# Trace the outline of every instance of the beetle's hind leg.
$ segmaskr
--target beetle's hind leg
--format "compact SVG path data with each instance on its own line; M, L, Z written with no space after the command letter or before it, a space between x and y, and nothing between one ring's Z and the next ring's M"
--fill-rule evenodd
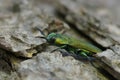
M93 62L93 61L88 55L87 59L88 57L88 61L90 61L90 63L93 67L97 68Z
M93 67L98 68L94 65L93 60L94 59L96 58L90 57L84 52L82 51L79 53L83 56L85 56Z

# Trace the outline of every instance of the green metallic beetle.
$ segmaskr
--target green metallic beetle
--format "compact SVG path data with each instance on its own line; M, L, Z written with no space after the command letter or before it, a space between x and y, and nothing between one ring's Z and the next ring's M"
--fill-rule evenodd
M74 54L78 54L87 58L89 58L87 59L91 61L91 60L89 56L91 56L96 53L103 51L102 50L91 44L87 42L82 40L76 39L72 37L60 34L55 33L51 33L46 36L45 35L38 27L37 29L45 36L40 38L42 38L46 39L47 42L52 45L58 46L59 47L51 52L58 50L59 49L64 49L69 52Z

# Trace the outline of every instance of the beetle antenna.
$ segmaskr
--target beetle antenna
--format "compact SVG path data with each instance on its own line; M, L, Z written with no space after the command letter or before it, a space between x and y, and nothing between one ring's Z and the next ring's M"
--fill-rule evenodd
M42 35L45 36L44 32L39 28L37 26L35 29L39 30Z
M47 40L44 33L40 28L36 27L35 28L35 29L40 31L40 33L44 36L38 36L35 38L42 38L46 40Z
M35 37L37 38L41 38L47 40L46 37L42 36L43 37L39 36Z

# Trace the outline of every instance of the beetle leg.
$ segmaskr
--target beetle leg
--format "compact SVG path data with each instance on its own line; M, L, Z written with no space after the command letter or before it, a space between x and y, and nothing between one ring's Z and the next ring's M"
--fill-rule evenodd
M63 46L57 48L51 51L51 53L57 51L57 50L65 48L67 45L63 45Z
M89 62L90 60L91 65L96 68L97 68L93 63L93 62L92 58L88 56L85 52L83 52L82 50L81 55L85 56L88 60Z
M73 57L77 55L72 52L69 52L65 50L65 51L60 50L60 51L62 54L62 56L73 56Z

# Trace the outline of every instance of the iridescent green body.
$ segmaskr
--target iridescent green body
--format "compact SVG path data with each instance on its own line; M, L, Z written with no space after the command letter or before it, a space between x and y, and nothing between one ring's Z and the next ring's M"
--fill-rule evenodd
M87 42L82 40L76 39L72 37L60 34L53 33L49 33L51 34L47 35L46 39L48 42L48 43L61 47L69 52L80 54L81 54L81 51L85 53L83 56L87 56L92 55L96 53L103 51L102 50L91 44Z
M51 33L46 36L45 35L42 31L42 30L36 27L36 29L40 31L42 35L43 34L45 36L39 38L47 39L45 40L52 45L55 45L59 47L51 52L58 50L59 49L64 49L70 53L76 54L86 57L94 67L96 67L92 62L92 57L89 56L93 56L93 54L97 53L102 51L102 50L91 44L85 41L73 38L72 36L68 36L60 34L55 33Z

